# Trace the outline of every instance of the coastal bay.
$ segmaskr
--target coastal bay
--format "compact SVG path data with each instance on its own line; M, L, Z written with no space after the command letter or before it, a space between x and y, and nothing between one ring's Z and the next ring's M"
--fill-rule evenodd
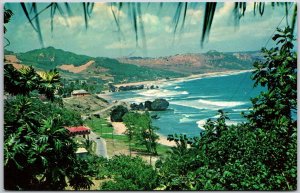
M251 76L251 70L243 70L241 71L230 71L209 73L196 75L192 75L188 77L169 80L148 81L123 84L121 86L146 84L153 85L159 85L160 87L156 89L146 89L130 91L114 92L98 95L111 102L116 101L122 101L128 103L139 103L158 98L163 98L168 100L170 105L167 111L157 112L151 112L152 115L157 115L161 118L153 120L153 125L160 128L158 131L161 139L165 138L164 142L168 134L181 133L191 137L200 135L198 134L204 130L203 126L208 118L212 119L216 119L217 110L222 109L229 113L230 120L227 121L228 124L236 124L244 120L240 113L243 111L247 112L249 107L250 107L249 98L260 92L261 88L252 89L253 83L249 77Z

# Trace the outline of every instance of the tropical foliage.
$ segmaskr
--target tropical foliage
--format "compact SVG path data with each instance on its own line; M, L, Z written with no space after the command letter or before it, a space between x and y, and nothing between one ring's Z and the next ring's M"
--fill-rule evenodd
M125 133L128 137L129 141L129 149L131 149L130 144L132 142L134 142L138 144L143 145L147 148L147 152L156 155L157 153L157 142L156 142L159 137L156 133L157 127L152 126L151 119L151 118L148 112L141 114L142 113L137 113L129 112L131 113L126 113L123 117L123 121L126 125L127 129Z
M157 186L158 177L154 169L139 157L133 157L123 155L115 156L110 159L105 167L110 171L111 179L110 181L104 183L100 188L100 190L152 190Z
M76 189L88 189L92 184L90 177L91 173L85 169L88 163L84 160L78 159L75 153L77 146L64 127L82 124L80 115L71 111L65 109L55 103L44 103L35 97L31 97L31 92L37 90L45 93L50 99L54 94L56 85L59 81L59 76L54 70L49 73L42 73L38 74L30 67L16 70L10 65L6 65L4 74L5 78L5 92L14 95L8 95L5 101L4 116L4 186L6 190L64 190L68 185Z
M14 66L9 64L4 66L4 88L7 93L14 95L30 95L28 94L34 91L38 91L41 94L45 94L46 97L52 101L55 99L54 95L56 91L60 88L61 84L59 78L60 78L58 72L55 70L51 70L48 72L36 72L32 66L28 67L23 67L18 70L13 67Z
M284 30L278 30L278 33L274 35L273 40L277 42L278 47L268 50L264 48L262 51L265 57L265 61L254 64L256 70L253 74L253 78L256 82L256 85L267 86L267 91L262 93L257 97L252 99L253 107L249 114L245 115L248 121L236 126L230 126L226 125L227 116L223 111L219 111L219 117L216 121L208 120L205 126L205 132L201 135L199 139L188 139L183 137L169 136L170 140L176 140L178 145L166 159L159 162L157 164L161 184L158 189L171 190L296 190L297 186L297 130L295 117L295 113L297 109L296 79L297 63L297 56L293 49L293 36L289 27ZM191 143L191 148L187 148L187 143Z

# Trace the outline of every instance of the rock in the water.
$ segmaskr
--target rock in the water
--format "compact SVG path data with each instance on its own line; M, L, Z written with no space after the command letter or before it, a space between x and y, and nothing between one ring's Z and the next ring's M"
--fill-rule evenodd
M145 101L145 109L150 110L151 110L151 106L152 102L150 101Z
M156 99L152 102L151 106L151 110L154 111L162 111L167 109L169 105L169 102L167 100L163 99Z
M138 110L142 110L141 111L145 110L144 104L142 103L141 102L138 106Z
M121 105L117 106L111 113L111 117L110 117L112 122L121 122L123 121L122 117L128 112L128 109L125 107Z
M130 104L130 106L131 110L135 110L144 111L145 109L145 107L143 103L138 104L134 103Z
M130 86L121 86L119 87L119 91L123 91L136 90L144 89L144 85L134 85Z

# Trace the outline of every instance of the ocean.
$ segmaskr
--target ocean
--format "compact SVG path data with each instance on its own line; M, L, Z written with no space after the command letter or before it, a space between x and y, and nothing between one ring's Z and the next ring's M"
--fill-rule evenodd
M157 98L165 98L170 104L168 110L157 112L151 112L151 114L157 114L159 119L153 119L153 125L159 128L158 133L164 136L171 134L185 134L190 137L197 136L204 130L203 126L208 118L214 120L218 117L216 112L220 109L224 110L230 118L227 122L227 124L236 124L245 120L246 119L242 117L241 112L247 112L251 106L250 98L258 95L264 89L260 87L253 88L254 82L251 78L251 72L245 72L241 73L234 73L218 76L213 76L185 81L175 81L167 82L159 86L159 89L131 91L111 93L109 95L110 101L121 100L131 103L139 103L148 100L152 101Z

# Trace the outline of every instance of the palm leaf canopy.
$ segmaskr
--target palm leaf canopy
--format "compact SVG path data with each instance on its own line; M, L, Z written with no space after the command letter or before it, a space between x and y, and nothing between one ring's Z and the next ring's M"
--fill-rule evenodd
M141 39L143 47L146 47L146 38L144 30L143 14L142 13L147 10L150 5L158 5L158 3L125 2L110 2L113 22L114 22L117 28L117 32L122 36L122 31L120 17L120 11L127 11L128 15L131 19L131 24L135 37L137 48L139 45L138 43ZM208 39L215 16L215 10L220 2L206 2L204 6L199 6L200 3L190 2L176 2L176 10L173 16L173 30L174 34L178 32L178 25L182 29L186 27L185 22L187 18L187 9L204 9L203 25L198 27L200 31L202 28L202 34L200 40L201 45ZM71 3L54 3L45 4L42 10L37 10L37 3L20 3L22 9L27 19L30 23L32 27L37 33L42 46L43 46L43 39L40 27L39 20L40 15L46 11L50 11L51 26L51 30L53 33L53 19L56 14L60 14L67 21L68 17L73 15L72 7ZM294 31L297 15L297 3L289 2L272 2L271 4L272 8L285 6L285 13L287 17L291 8L293 7L292 18L292 22L287 24L291 26L292 30ZM232 11L234 15L235 25L239 25L239 21L245 14L247 9L250 5L250 3L244 2L236 2ZM89 20L92 16L95 3L91 2L82 2L81 4L85 27L87 30L89 25ZM266 2L254 2L253 9L253 15L259 14L261 16L265 13L266 7ZM159 5L159 12L162 12L168 2L161 2ZM9 9L5 15L7 19L11 16Z

